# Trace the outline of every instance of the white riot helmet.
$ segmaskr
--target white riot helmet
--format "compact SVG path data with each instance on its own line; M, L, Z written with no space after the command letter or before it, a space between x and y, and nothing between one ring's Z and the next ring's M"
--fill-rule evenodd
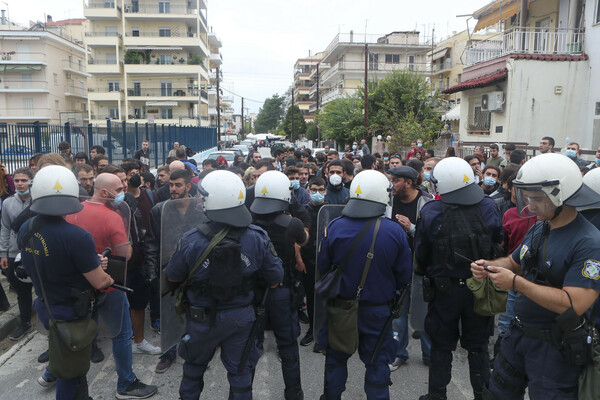
M564 205L576 207L586 206L598 202L598 194L584 184L579 168L572 160L562 154L552 153L546 153L535 157L526 162L520 169L513 183L518 210L520 216L529 216L533 214L539 214L545 210L558 208Z
M67 167L53 165L45 167L38 172L35 177L31 189L31 194L32 200L31 211L41 215L59 216L76 213L82 210L83 207L79 200L79 187L78 182L75 176Z
M257 214L268 214L288 209L291 198L291 192L293 188L290 181L286 175L278 171L268 171L260 175L255 184L255 198L250 208L251 211Z
M380 216L384 214L390 201L393 186L385 175L375 170L363 170L352 180L349 199L342 212L343 216L354 218L370 218Z
M245 204L246 189L240 177L232 172L224 170L218 170L210 173L203 179L199 187L199 191L202 197L204 209L207 216L212 221L219 222L237 227L248 227L253 219Z
M598 197L598 201L595 203L587 206L583 206L579 208L580 210L596 208L600 208L600 168L595 168L587 172L583 177L583 183L595 192L597 193Z
M484 198L484 193L482 189L475 181L473 171L469 164L461 158L455 157L449 157L443 159L435 166L431 176L431 182L435 184L442 202L449 204L462 205L473 205L478 203Z

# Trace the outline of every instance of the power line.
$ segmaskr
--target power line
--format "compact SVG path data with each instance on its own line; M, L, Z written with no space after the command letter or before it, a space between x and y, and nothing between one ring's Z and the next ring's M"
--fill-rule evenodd
M262 104L265 101L261 101L250 99L244 96L242 96L222 87L221 88L221 89L226 91L231 94L240 98L242 98L246 101L249 101Z

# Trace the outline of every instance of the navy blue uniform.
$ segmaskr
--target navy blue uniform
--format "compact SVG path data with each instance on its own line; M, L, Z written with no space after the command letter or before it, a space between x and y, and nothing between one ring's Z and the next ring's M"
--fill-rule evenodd
M411 252L404 232L400 225L383 217L374 248L374 257L360 298L358 316L359 345L358 350L359 355L366 368L364 389L368 399L389 399L390 370L388 364L394 361L396 347L391 326L387 332L382 332L387 320L390 316L390 304L394 297L395 290L405 286L411 281L412 269ZM355 299L373 236L374 226L366 235L356 249L349 247L368 220L343 217L332 221L325 232L318 255L318 266L320 274L325 274L335 264L339 265L350 251L354 253L342 277L339 297L347 299ZM319 331L318 342L326 347L325 384L325 396L329 399L339 399L344 391L347 378L347 361L350 355L334 350L329 346L327 324ZM386 335L375 363L370 362L381 333Z
M221 345L221 359L227 371L230 385L230 399L251 399L253 371L260 355L257 347L253 346L250 356L241 374L238 373L238 367L256 315L252 306L254 292L250 292L233 297L230 301L219 303L213 327L209 318L201 322L187 318L186 333L179 346L179 354L185 361L183 368L183 377L180 387L180 395L183 400L198 399L204 387L203 376L213 356L217 346ZM271 284L281 282L284 277L280 259L276 257L265 232L258 227L251 225L241 236L241 260L243 277L249 277L256 273L265 281ZM197 228L183 235L180 245L167 266L166 273L169 280L180 281L187 279L189 272L208 245L211 239L204 236ZM186 294L191 306L211 308L214 300L207 296L189 289ZM209 280L209 260L207 259L195 272L190 283Z
M539 305L518 291L515 301L515 320L501 341L500 353L496 359L489 389L499 400L523 399L523 394L527 386L531 399L578 399L577 386L581 368L568 363L556 348L551 341L533 337L524 333L524 329L550 331L554 325L557 314ZM543 223L539 222L530 228L520 246L512 254L513 260L522 266L525 279L535 282L535 273L529 269L525 262L528 255L537 244L538 252L538 267L548 281L557 283L556 287L579 287L600 290L600 232L580 214L573 221L566 225L549 231L546 239L542 236L544 230Z
M417 224L414 242L414 250L417 264L432 281L435 287L435 297L429 304L425 324L425 330L432 342L430 361L428 392L431 400L446 399L446 387L451 381L452 354L460 338L462 348L467 349L471 382L476 400L481 398L483 389L489 378L489 367L488 342L493 330L493 318L481 316L474 312L473 296L466 284L466 279L471 277L470 265L467 261L450 266L434 262L434 253L441 251L436 248L436 239L442 235L443 214L441 201L429 201L422 209ZM492 198L485 196L479 204L479 210L484 224L493 243L500 244L502 240L502 219Z
M31 278L37 297L34 307L40 320L47 329L49 318L46 307L40 299L43 299L40 282L42 280L52 316L56 320L72 321L82 317L77 316L72 305L75 299L71 294L71 289L76 289L80 291L91 289L91 285L82 275L93 270L99 266L99 261L94 242L90 234L81 228L68 223L61 217L39 216L46 222L33 237L34 246L33 251L29 241L23 244L21 251L23 265ZM88 391L86 375L68 380L57 379L56 390L56 400L62 400L88 398ZM18 237L19 242L29 230L29 220L21 226ZM42 275L41 277L37 274L32 252L35 251L38 267Z

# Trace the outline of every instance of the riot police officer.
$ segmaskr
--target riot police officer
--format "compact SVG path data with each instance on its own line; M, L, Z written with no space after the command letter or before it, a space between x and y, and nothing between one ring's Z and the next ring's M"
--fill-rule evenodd
M480 400L484 386L489 378L489 366L488 343L493 327L493 318L479 315L474 312L473 295L465 281L471 276L469 260L492 256L502 240L502 221L494 201L483 193L481 187L476 184L473 172L468 163L460 158L450 157L439 162L433 170L431 181L435 184L442 199L431 201L422 207L417 225L414 246L416 262L415 272L424 275L423 290L428 296L429 305L424 328L432 341L428 388L428 394L421 396L419 400L446 400L446 387L451 381L452 354L459 339L463 348L468 351L470 377L475 399Z
M517 290L514 306L515 316L502 340L499 353L495 360L493 372L484 399L522 399L527 386L530 399L578 399L578 379L582 368L589 360L591 355L589 330L593 324L588 318L582 318L597 298L600 290L600 232L575 209L598 203L598 194L584 184L578 166L562 154L548 153L533 158L524 164L513 182L519 215L536 215L538 222L528 230L521 244L510 256L491 261L479 260L471 265L473 276L479 280L489 277L499 288Z
M198 399L204 387L203 375L216 350L217 346L221 346L221 358L227 371L230 385L229 399L251 399L253 370L259 357L259 352L250 335L255 318L252 304L254 295L254 274L269 284L277 284L283 280L281 262L272 251L267 235L262 229L251 224L251 216L244 204L245 188L241 178L228 171L215 171L205 177L199 190L202 196L205 212L210 221L184 234L166 269L167 278L174 282L185 282L187 288L185 295L188 302L186 332L179 345L179 354L185 360L179 393L182 400ZM250 355L240 367L247 342L251 346Z
M66 223L64 215L79 213L83 207L79 200L79 189L77 180L70 170L61 166L49 166L40 170L36 176L31 191L32 200L31 211L38 215L22 225L17 239L21 250L23 264L32 280L37 297L34 307L40 320L48 329L49 317L46 306L41 299L46 298L52 318L56 320L73 321L86 317L90 311L91 289L104 289L113 284L113 279L102 269L92 236L82 228ZM68 380L56 379L56 400L88 400L88 389L85 371L80 377ZM106 268L106 257L102 263ZM75 293L82 295L75 298ZM30 243L33 239L33 249ZM41 276L36 272L40 270Z
M295 251L294 244L305 245L310 235L304 229L302 221L283 212L288 209L293 187L286 175L278 171L267 171L258 178L255 185L255 198L250 209L256 216L253 223L263 228L267 232L282 263L284 272L284 279L279 287L271 288L267 296L265 305L266 315L272 326L281 360L285 391L284 396L286 400L302 400L304 396L301 385L298 344L297 340L300 333L297 310L303 299L299 274L295 269Z
M317 266L321 274L325 274L335 265L347 263L342 275L340 293L333 301L340 302L360 296L358 308L358 332L359 336L358 353L366 368L364 388L368 399L389 399L390 370L388 366L394 360L396 348L390 320L390 304L394 298L395 291L410 283L412 271L411 253L405 233L400 225L386 218L382 218L390 201L391 185L385 174L372 170L364 170L352 180L349 200L342 212L342 217L333 220L326 229L318 255ZM327 324L319 331L318 342L326 347L325 377L324 393L320 400L339 400L345 388L348 373L347 362L351 355L332 348ZM366 267L367 256L372 259L363 285L359 285ZM375 355L377 343L381 340L380 351ZM358 244L354 243L356 237L360 239ZM344 260L351 253L349 260ZM375 220L380 224L378 229Z

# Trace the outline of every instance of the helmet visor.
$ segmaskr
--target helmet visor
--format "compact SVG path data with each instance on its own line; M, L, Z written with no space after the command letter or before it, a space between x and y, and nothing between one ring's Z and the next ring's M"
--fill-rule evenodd
M539 217L548 217L544 219L551 219L557 207L552 202L547 193L543 190L541 186L535 187L520 187L516 186L514 187L518 213L521 218L529 218L534 216Z

